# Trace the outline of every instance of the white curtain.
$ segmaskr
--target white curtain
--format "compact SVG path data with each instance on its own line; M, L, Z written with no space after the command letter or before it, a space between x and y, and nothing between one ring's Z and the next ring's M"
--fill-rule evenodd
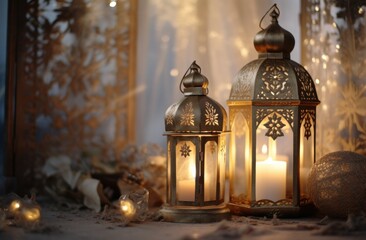
M219 102L227 109L226 102L229 96L232 82L235 75L245 64L257 58L257 53L253 45L253 38L260 29L259 24L260 19L274 3L270 0L162 0L139 0L138 17L137 86L139 90L137 96L136 122L137 136L137 144L154 143L164 146L165 142L164 131L164 118L165 110L171 105L183 97L179 90L179 83L186 70L195 59L201 67L202 73L209 79L209 96ZM292 32L299 44L299 11L300 1L290 1L283 0L276 1L281 11L279 21L281 26ZM292 54L292 59L298 62L300 43ZM268 16L261 26L266 26L271 22Z

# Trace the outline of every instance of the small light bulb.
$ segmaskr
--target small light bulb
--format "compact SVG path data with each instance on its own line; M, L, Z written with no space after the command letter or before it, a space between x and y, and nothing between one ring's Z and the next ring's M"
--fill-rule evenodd
M120 209L123 215L129 218L135 217L134 216L136 212L136 209L133 202L131 200L127 199L125 200L120 200Z
M14 213L18 211L20 209L21 205L21 204L19 200L13 200L10 205L9 208L10 212Z
M22 212L23 215L26 220L31 221L35 221L39 220L39 219L41 215L40 210L37 208L26 208L28 209L23 209Z
M111 0L111 3L110 1L109 6L113 8L114 7L115 7L117 3L116 2L115 0Z

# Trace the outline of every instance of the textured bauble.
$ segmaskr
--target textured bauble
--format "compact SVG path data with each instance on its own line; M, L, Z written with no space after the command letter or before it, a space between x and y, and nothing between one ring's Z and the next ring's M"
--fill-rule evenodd
M318 161L314 165L309 175L309 181L308 183L310 196L316 207L323 213L331 217L347 217L349 213L358 214L364 211L366 214L366 157L357 153L346 151L339 151L325 155Z

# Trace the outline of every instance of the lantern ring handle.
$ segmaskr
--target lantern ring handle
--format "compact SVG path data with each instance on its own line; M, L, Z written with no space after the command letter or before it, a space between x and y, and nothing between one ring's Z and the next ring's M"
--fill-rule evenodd
M200 65L199 67L196 63L196 60L194 60L188 69L187 69L180 82L179 89L181 93L185 93L184 92L182 89L183 80L187 75L190 70L192 70L192 66L198 67L200 73L201 71Z
M277 12L278 16L280 15L280 11L279 8L278 8L276 3L269 9L268 10L263 16L260 21L259 26L263 31L265 29L262 27L262 23L264 19L272 9Z

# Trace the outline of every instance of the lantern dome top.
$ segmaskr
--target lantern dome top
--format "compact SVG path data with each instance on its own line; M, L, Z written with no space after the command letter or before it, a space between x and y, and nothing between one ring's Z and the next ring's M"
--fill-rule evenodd
M194 61L185 74L180 84L180 91L184 94L184 98L170 106L165 113L165 130L175 132L220 132L226 130L226 125L227 115L225 109L219 103L207 96L208 92L208 80L205 76L201 74L201 69ZM184 89L181 88L183 84Z
M260 55L264 55L269 54L276 55L273 53L279 53L283 55L283 57L290 58L290 54L293 49L295 45L295 40L293 35L288 31L284 29L280 26L278 22L278 18L280 14L276 4L269 10L269 11L273 8L272 12L269 14L272 18L271 23L268 27L264 29L260 26L263 29L257 33L254 39L254 44L255 48ZM262 23L263 17L261 21Z
M317 96L315 85L310 75L303 66L290 59L290 55L295 43L294 37L290 33L279 26L278 21L279 11L276 5L273 5L271 14L272 22L267 28L262 30L255 36L254 43L255 47L259 54L259 58L244 66L238 73L235 78L231 90L228 105L236 104L240 104L239 101L250 101L246 104L257 105L316 105L320 103Z

